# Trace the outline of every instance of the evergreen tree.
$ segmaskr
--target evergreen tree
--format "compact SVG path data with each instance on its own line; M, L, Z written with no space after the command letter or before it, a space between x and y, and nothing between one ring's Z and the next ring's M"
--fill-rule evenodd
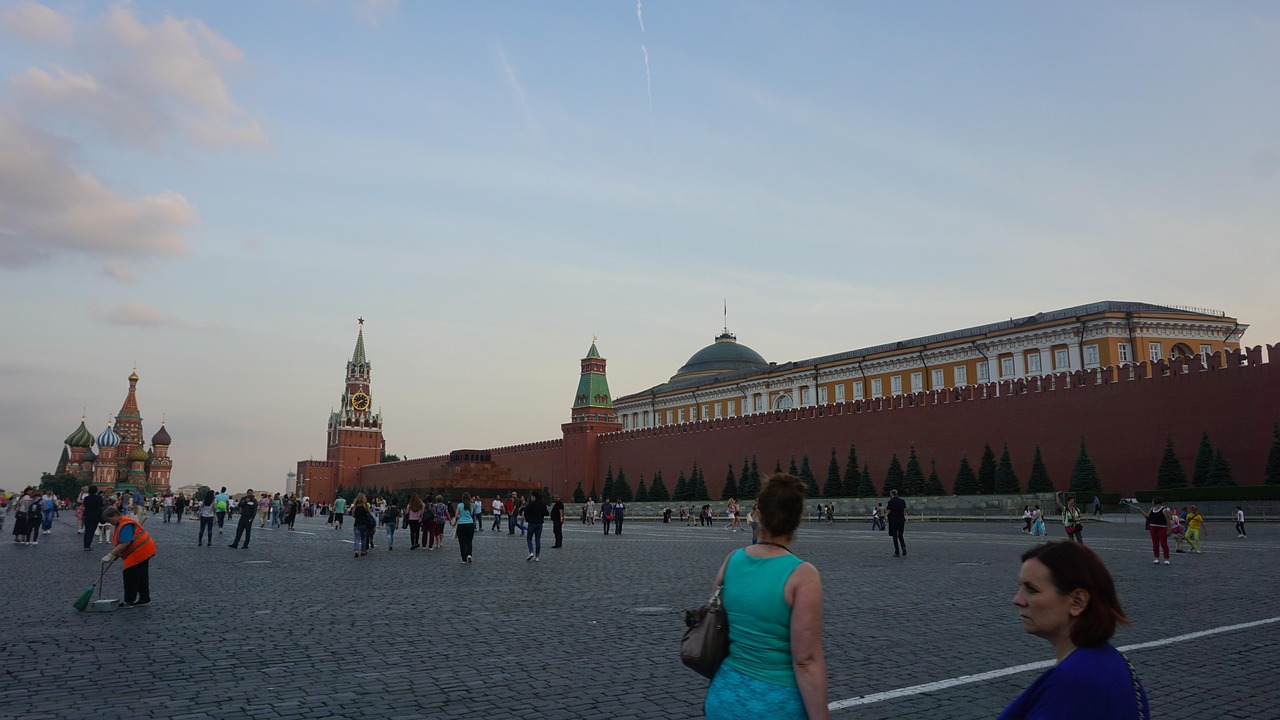
M1207 480L1207 485L1212 486L1234 486L1238 483L1234 481L1231 469L1222 452L1221 448L1217 448L1214 455L1213 464Z
M672 499L665 485L661 471L656 471L647 495L649 501L660 502L667 502Z
M978 494L979 486L978 479L972 467L967 459L966 454L962 456L953 485L953 494L957 496L966 496Z
M1192 478L1192 486L1201 487L1208 484L1208 476L1212 469L1214 459L1213 448L1206 430L1202 435L1195 462Z
M591 490L588 496L590 500L598 502L600 498L593 481L593 484Z
M857 488L857 496L866 498L877 497L877 490L870 473L868 463L864 461L860 475L859 482Z
M607 472L602 491L604 500L613 500L616 496L616 491L614 486L615 482L611 463L608 467Z
M738 491L742 499L748 499L753 498L759 490L753 489L750 470L750 459L744 454L741 474L740 474Z
M644 502L648 501L648 490L646 489L644 475L640 474L639 481L636 489L634 498L636 502Z
M996 464L994 454L989 444L985 444L983 453L980 459L977 478L978 478L978 494L994 494Z
M756 454L751 456L751 492L747 497L754 499L758 495L761 488L761 479L758 467Z
M936 460L931 459L931 470L925 483L924 494L930 496L946 496L946 491L942 484L936 468Z
M776 462L775 468L773 474L782 474L782 469L780 464L780 460ZM794 469L794 458L792 462L792 466Z
M904 474L902 466L895 453L891 456L891 461L887 472L883 490L886 495L892 490L897 490L900 495L904 494Z
M803 457L802 464L798 476L805 485L807 497L814 498L819 497L819 490L815 475L812 471L810 465L807 452Z
M1021 486L1012 465L1010 453L1006 441L995 473L994 482L994 493L999 494L1021 494Z
M702 468L696 468L694 476L690 483L691 488L690 490L691 500L700 501L705 501L710 499L708 489L705 482Z
M788 472L794 476L799 477L799 471L797 467L796 462L794 455L792 455Z
M626 502L632 501L633 497L632 489L626 479L624 470L620 468L617 477L614 482L614 492L617 499Z
M859 466L855 447L853 443L851 442L843 478L842 489L847 496L858 497L859 471Z
M573 492L573 502L577 504L582 504L586 502L586 496L584 492L580 481L579 481Z
M1082 436L1080 448L1072 473L1069 488L1070 493L1090 493L1094 494L1102 492L1101 480L1094 465L1088 456L1083 437Z
M1036 445L1032 466L1028 482L1027 491L1030 493L1044 493L1055 492L1055 488L1048 474L1046 466L1042 458L1039 445Z
M679 501L686 501L690 499L688 484L683 470L681 470L674 490L674 500Z
M1280 422L1273 424L1273 439L1269 449L1264 469L1264 480L1265 484L1280 484Z
M1163 455L1158 467L1156 488L1161 490L1186 486L1187 482L1187 476L1175 452L1172 437L1168 435Z
M843 497L845 493L841 479L839 466L836 454L836 449L833 447L831 452L826 481L822 491L824 496L829 498L838 497Z
M903 482L903 488L901 492L908 495L917 496L924 494L925 482L925 477L922 471L914 445L911 445L907 464Z
M732 464L729 464L723 490L721 494L721 500L729 500L737 497L739 491Z

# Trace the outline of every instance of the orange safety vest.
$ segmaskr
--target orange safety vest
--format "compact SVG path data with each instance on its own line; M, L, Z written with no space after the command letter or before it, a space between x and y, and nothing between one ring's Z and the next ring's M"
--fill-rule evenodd
M151 558L156 552L156 546L153 540L138 521L126 516L122 516L122 520L116 527L113 536L113 544L118 546L120 542L119 536L122 529L129 524L136 526L134 538L127 551L118 554L123 558L123 567L127 569Z

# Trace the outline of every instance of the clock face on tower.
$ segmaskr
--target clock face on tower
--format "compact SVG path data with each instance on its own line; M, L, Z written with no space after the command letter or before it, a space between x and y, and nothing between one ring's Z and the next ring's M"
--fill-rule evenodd
M350 401L352 408L358 411L364 411L368 409L370 404L370 399L368 395L362 392L358 392L351 397Z

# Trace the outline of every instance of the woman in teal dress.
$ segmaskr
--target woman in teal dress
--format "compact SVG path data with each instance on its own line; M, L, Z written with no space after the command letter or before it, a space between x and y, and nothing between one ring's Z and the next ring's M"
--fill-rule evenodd
M822 589L819 573L813 565L799 559L790 551L804 508L804 483L796 477L778 473L765 480L755 504L760 523L757 543L731 553L717 575L717 584L723 581L722 602L729 619L729 653L712 681L704 705L705 716L712 720L765 717L775 720L828 719L826 666L822 646Z

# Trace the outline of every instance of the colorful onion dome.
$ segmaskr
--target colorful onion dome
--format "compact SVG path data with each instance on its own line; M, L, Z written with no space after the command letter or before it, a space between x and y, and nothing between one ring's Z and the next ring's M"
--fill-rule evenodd
M96 453L92 449L88 449L81 459L81 463L91 463L96 461L97 457Z
M150 456L148 452L140 446L132 451L129 455L129 461L145 461L149 460Z
M97 443L100 448L117 447L120 443L120 437L114 431L109 424L108 427L97 437Z
M152 445L162 445L166 446L171 444L171 438L164 425L162 423L162 426L158 432L152 437Z
M64 441L68 446L75 447L92 447L94 440L93 435L87 430L83 417L82 421L77 429L70 434Z

